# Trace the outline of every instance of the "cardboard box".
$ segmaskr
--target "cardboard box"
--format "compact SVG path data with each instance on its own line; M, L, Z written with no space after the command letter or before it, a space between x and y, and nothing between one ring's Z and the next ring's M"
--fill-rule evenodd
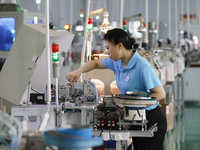
M168 104L162 104L161 107L166 116L167 120L167 131L169 131L173 129L174 127L174 96L172 93L170 97L171 98L171 102Z

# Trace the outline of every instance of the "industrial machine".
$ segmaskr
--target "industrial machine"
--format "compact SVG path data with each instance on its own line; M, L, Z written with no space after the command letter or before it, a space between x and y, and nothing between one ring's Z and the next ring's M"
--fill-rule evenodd
M158 52L158 54L162 60L164 65L165 65L166 69L166 81L168 82L172 82L176 79L175 78L178 74L182 74L185 69L185 60L180 50L181 49L169 47L164 47L160 49L163 49L159 51L155 49L156 50L153 50Z
M157 100L152 97L147 97L147 92L127 92L130 94L118 94L114 96L99 96L95 85L90 81L86 80L82 83L70 83L66 85L59 86L59 111L55 110L56 106L52 103L52 107L50 111L51 117L48 122L46 129L52 130L56 127L66 127L71 124L89 125L89 126L93 127L93 135L98 136L102 136L104 141L113 140L117 141L116 149L120 149L126 145L121 145L121 141L126 141L133 137L152 137L157 129L156 123L153 127L147 127L148 120L146 118L145 109L146 105L155 104ZM44 105L31 105L33 106L21 107L12 107L12 113L13 117L26 122L28 130L37 130L43 118L42 116L45 112ZM136 130L133 126L139 126L140 128ZM49 136L54 136L53 131L51 135L46 132Z
M1 3L0 6L0 28L1 32L0 37L1 41L0 42L0 71L3 66L7 56L8 56L9 51L10 51L13 44L21 26L23 23L32 24L43 24L44 22L44 15L40 13L39 13L24 11L22 6L18 5L19 4Z
M87 103L98 103L98 95L97 90L94 84L88 80L86 80L82 83L68 83L68 84L64 86L60 86L59 89L59 97L61 101L65 103L69 102L75 106L82 105L80 104Z
M118 150L122 149L126 149L126 142L122 144L121 140L122 141L127 141L132 137L152 137L157 130L157 125L155 124L154 126L147 128L147 124L148 120L146 119L145 106L151 104L155 104L157 100L156 99L156 98L151 97L147 97L147 93L145 92L127 92L130 94L118 94L114 96L106 96L102 97L102 104L100 104L94 112L94 135L102 135L104 141L113 140L117 141L116 145L116 149Z
M17 119L21 122L22 122L24 132L25 131L38 131L40 125L43 118L43 116L46 110L44 105L32 105L30 106L13 106L11 110L11 116ZM47 124L46 129L54 129L56 126L55 121L56 123L56 117L54 109L55 109L55 105L52 105L50 112L51 117L48 122L48 126Z
M166 83L166 68L162 61L161 57L158 56L155 52L154 50L153 62L155 65L154 66L158 72L160 74L158 76L162 85L165 85Z
M159 54L161 53L159 52L163 52L163 50L155 49L155 48L151 50L146 50L144 49L138 50L138 52L140 55L141 56L147 59L152 65L155 69L157 75L162 85L165 85L166 83L166 67L163 61L163 60Z

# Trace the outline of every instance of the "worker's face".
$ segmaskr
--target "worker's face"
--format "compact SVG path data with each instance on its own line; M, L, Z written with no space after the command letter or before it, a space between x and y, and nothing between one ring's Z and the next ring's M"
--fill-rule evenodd
M120 59L120 55L119 44L115 45L113 43L106 40L105 41L105 47L109 56L112 60L117 61Z

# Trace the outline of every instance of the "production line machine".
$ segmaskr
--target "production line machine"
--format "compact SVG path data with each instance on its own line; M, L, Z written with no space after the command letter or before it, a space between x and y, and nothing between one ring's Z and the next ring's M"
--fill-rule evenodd
M147 92L129 92L129 94L120 94L113 96L109 95L105 96L98 96L98 93L94 83L87 80L82 83L77 83L69 84L65 86L59 86L59 95L60 101L62 101L60 105L60 109L62 109L62 112L72 112L79 111L81 118L81 125L88 125L93 127L93 135L98 136L102 136L104 141L112 140L117 141L116 149L123 149L127 146L125 141L129 141L131 137L152 137L157 130L157 125L147 128L148 121L146 118L145 109L146 105L153 104L157 102L156 98L151 97L147 97ZM139 129L134 129L134 126L139 126Z
M99 96L95 84L87 80L82 83L70 83L64 86L59 86L59 109L57 112L55 105L52 104L51 112L51 116L48 124L47 125L46 129L53 129L60 126L64 128L67 124L69 125L69 120L74 118L78 116L81 120L72 122L70 124L75 124L88 125L93 128L93 135L98 136L102 136L104 141L112 140L117 141L116 149L120 149L127 146L122 141L130 140L131 137L152 137L157 129L156 123L153 127L147 128L148 119L147 121L145 111L146 104L147 105L156 103L156 98L151 97L147 97L147 93L139 92L129 92L129 94L118 94L114 96ZM32 106L22 108L18 107L11 109L13 110L12 115L14 118L21 119L21 121L26 121L28 127L28 131L32 129L37 130L37 128L33 128L31 124L36 127L40 125L36 123L41 122L43 112L39 110L40 114L34 115L34 107L38 109L40 108L42 109L45 107L38 105L34 105ZM140 126L139 130L135 130L133 126ZM71 116L66 115L71 112ZM54 124L54 126L51 125Z
M122 144L121 140L122 141L126 141L133 137L152 137L157 129L157 125L147 128L148 121L146 118L145 109L146 105L153 104L157 102L156 98L151 97L147 97L147 92L129 92L129 94L118 94L114 96L98 96L98 90L92 82L88 81L84 81L83 83L77 83L69 84L63 88L63 86L59 87L59 94L60 100L65 101L61 103L61 107L62 111L69 112L67 111L71 110L75 111L80 110L81 118L81 124L84 125L86 124L93 127L93 133L96 137L102 135L104 141L113 140L117 141L116 149L121 149L127 146L126 144ZM134 126L140 126L139 130L137 129L134 130Z

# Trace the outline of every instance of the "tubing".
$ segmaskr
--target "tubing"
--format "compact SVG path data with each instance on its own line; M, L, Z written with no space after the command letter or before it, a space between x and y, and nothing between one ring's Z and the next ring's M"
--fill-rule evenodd
M11 149L13 149L18 148L14 146L16 146L18 141L17 138L17 134L16 129L10 124L12 123L7 122L7 121L0 117L0 122L7 126L11 131L12 134L11 135L12 142Z

